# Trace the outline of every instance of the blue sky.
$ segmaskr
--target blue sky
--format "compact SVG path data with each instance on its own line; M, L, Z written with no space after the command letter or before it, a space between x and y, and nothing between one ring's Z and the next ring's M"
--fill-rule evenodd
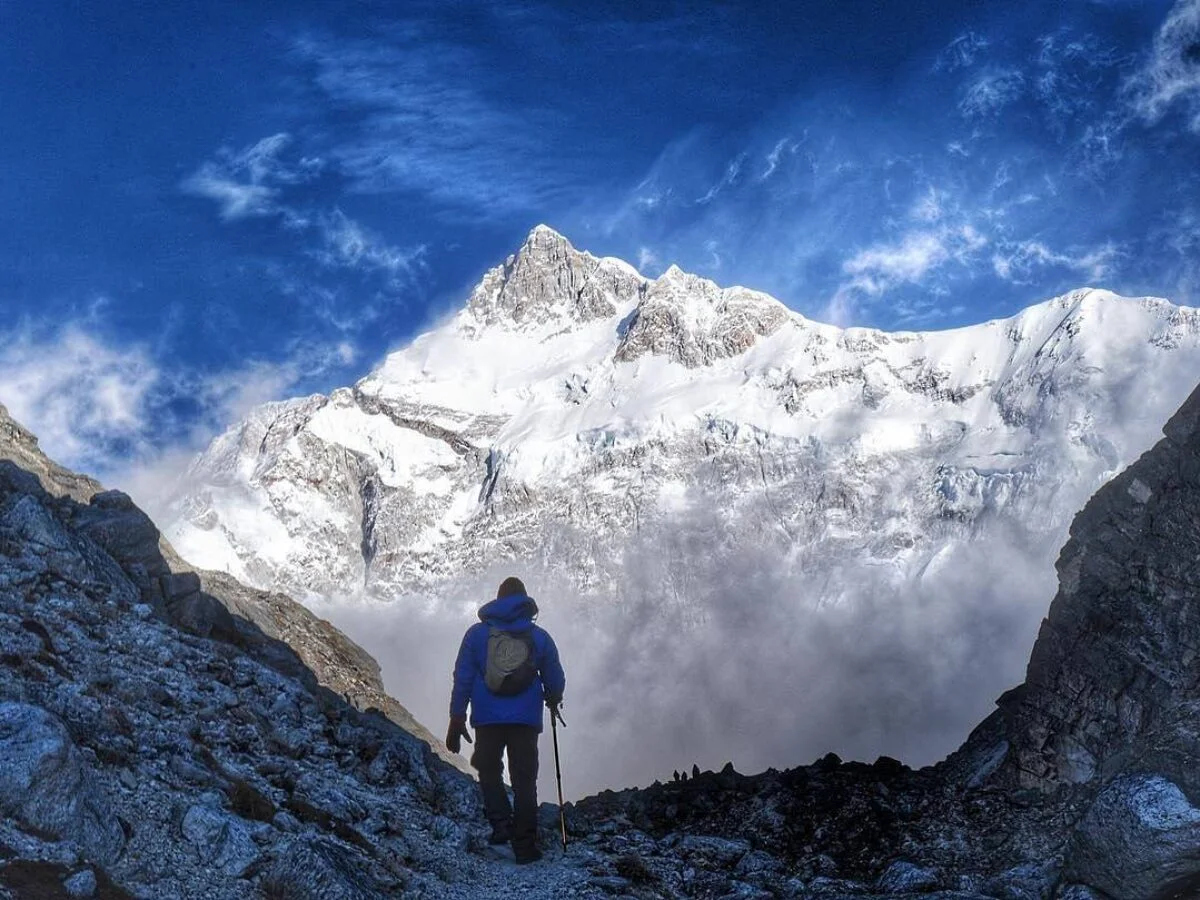
M814 319L888 328L940 328L989 319L1083 284L1200 303L1200 0L882 3L857 0L780 4L302 2L106 4L0 3L0 116L0 401L41 434L50 453L115 481L189 451L253 402L352 383L384 355L460 303L479 275L514 250L534 223L547 222L584 249L625 258L653 277L673 263L721 282L764 289Z

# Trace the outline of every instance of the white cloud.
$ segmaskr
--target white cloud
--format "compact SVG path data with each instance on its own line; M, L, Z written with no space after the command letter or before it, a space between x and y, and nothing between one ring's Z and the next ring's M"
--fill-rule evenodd
M698 204L706 204L712 201L720 192L737 184L746 160L746 154L741 154L728 163L720 180L711 186L703 196L698 199Z
M27 326L0 339L0 400L15 418L35 432L47 454L82 464L99 465L114 452L143 450L152 437L147 412L160 381L160 372L143 346L117 347L95 337L84 324L70 324L53 331Z
M999 244L992 258L992 266L998 277L1016 283L1032 283L1038 270L1048 267L1060 267L1069 269L1093 283L1098 282L1108 276L1121 253L1114 245L1108 244L1096 249L1074 253L1056 252L1037 239Z
M389 245L377 234L347 216L336 208L330 213L320 215L317 220L320 233L324 245L317 257L327 265L352 268L380 270L394 277L409 274L420 264L426 249L424 245L403 249Z
M245 218L271 215L278 211L274 201L278 192L274 189L263 185L238 183L222 173L218 167L207 163L182 183L183 189L188 193L214 200L220 208L220 218L226 222Z
M946 47L939 54L934 65L934 71L950 72L971 66L989 45L989 40L971 30L958 36Z
M941 286L931 283L936 272L949 263L969 266L988 243L988 239L969 223L910 231L895 241L878 243L858 252L842 264L842 272L849 277L838 288L822 312L823 319L834 324L847 325L856 320L862 301L880 297L901 286L908 284L922 284L930 296L941 293ZM936 312L931 305L916 311L925 316L931 316Z
M974 119L990 117L1017 100L1025 89L1025 77L1016 69L997 69L983 73L966 87L958 104L960 112L967 118Z
M1200 0L1181 0L1173 8L1156 35L1147 62L1124 85L1125 96L1134 113L1148 124L1156 124L1176 105L1186 108L1191 129L1200 133Z
M1002 691L1019 682L1048 599L1054 593L1053 542L1036 542L1002 525L989 527L986 539L958 546L948 559L911 582L857 560L845 566L824 556L796 574L777 547L744 546L708 511L687 513L631 537L610 583L620 597L587 595L539 560L513 560L441 587L430 597L396 597L393 604L334 602L317 608L381 661L386 682L421 722L443 722L450 677L446 668L475 612L462 598L490 598L500 577L519 572L541 604L541 621L562 647L568 678L566 715L572 726L562 735L567 796L666 777L682 766L718 769L729 759L743 772L796 764L831 751L868 762L884 752L916 765L934 762L961 742ZM838 603L814 603L812 584L833 579L847 585ZM420 618L418 628L396 613L401 608ZM638 746L636 754L611 753L612 746ZM553 791L553 770L544 773L543 787Z
M784 153L793 154L797 151L799 144L790 141L790 138L786 137L778 141L766 157L767 167L759 177L759 181L766 181L775 173L779 166Z
M203 163L198 170L181 183L181 188L187 193L213 200L219 205L221 218L226 221L273 215L287 210L278 203L281 185L293 185L312 180L320 171L323 163L317 158L305 157L288 164L280 157L292 142L290 135L278 132L238 151L223 148L217 152L215 159Z
M27 324L9 334L0 334L0 404L38 437L42 449L57 462L128 491L152 513L164 486L174 481L184 463L217 432L258 404L287 396L301 381L353 363L359 355L354 345L346 339L332 344L294 343L283 359L250 361L236 368L210 372L167 370L155 360L149 347L140 343L124 344L106 336L102 321L87 317L58 327ZM182 404L190 408L186 421L175 411Z
M568 124L561 113L523 104L521 94L509 92L505 102L497 102L488 88L495 77L494 68L472 48L447 41L444 35L413 20L402 30L395 29L372 41L341 40L311 34L294 41L293 55L305 64L305 76L324 107L352 111L352 117L330 129L332 147L328 154L358 190L376 193L412 190L479 215L497 216L535 208L561 195L577 178L573 166L553 151Z
M711 270L719 270L722 265L722 259L719 251L720 245L718 241L714 239L710 239L704 242L704 250L709 256L708 264Z
M843 271L853 276L855 285L869 294L879 294L898 283L919 281L928 272L949 258L949 253L942 238L934 232L919 232L906 235L899 244L878 245L859 252L843 264Z
M878 244L859 252L843 263L843 271L852 277L850 287L870 295L878 295L900 284L919 282L934 270L951 260L964 263L988 242L971 224L939 229L909 232L899 242Z
M660 266L661 264L659 256L650 248L644 246L639 248L637 266L638 270L644 274Z
M282 226L289 232L310 234L318 242L310 254L327 267L382 272L396 288L419 267L426 249L424 245L408 248L396 247L337 208L323 210L296 199L284 201L285 189L310 182L321 174L325 166L320 157L299 157L286 161L281 155L294 144L289 134L279 133L264 138L238 151L222 148L180 185L184 192L216 201L222 221L234 222L251 217L278 216Z

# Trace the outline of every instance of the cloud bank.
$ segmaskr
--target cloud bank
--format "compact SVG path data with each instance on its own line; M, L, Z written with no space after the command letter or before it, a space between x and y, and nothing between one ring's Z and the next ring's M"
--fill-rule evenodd
M869 762L884 753L916 765L929 764L958 746L1000 693L1020 682L1042 616L1054 591L1053 550L997 526L984 541L962 545L914 581L901 584L891 573L849 561L814 561L794 572L773 552L740 545L713 516L699 515L644 536L626 549L615 594L582 594L561 577L532 562L507 565L446 587L437 597L400 597L387 605L314 607L380 660L388 690L437 733L445 726L453 661L463 632L506 574L520 574L541 606L540 622L556 639L567 671L566 730L560 737L567 793L576 798L599 790L668 779L674 769L719 768L728 760L743 772L805 764L830 751ZM822 606L815 601L830 580L842 588L838 604ZM553 774L544 765L541 789L547 798L553 790Z

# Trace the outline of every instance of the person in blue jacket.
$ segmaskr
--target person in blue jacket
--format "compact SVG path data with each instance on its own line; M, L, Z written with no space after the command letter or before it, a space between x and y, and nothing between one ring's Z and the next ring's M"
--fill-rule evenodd
M511 576L500 584L496 598L479 609L479 622L469 628L464 637L455 663L446 746L453 752L461 751L460 738L472 742L466 727L468 704L477 739L470 763L477 770L486 816L492 828L490 844L511 843L517 863L531 863L543 857L537 844L537 807L538 739L543 729L543 705L554 712L563 699L565 677L553 638L534 623L539 609L520 579ZM503 756L506 750L514 801L511 807L503 784Z

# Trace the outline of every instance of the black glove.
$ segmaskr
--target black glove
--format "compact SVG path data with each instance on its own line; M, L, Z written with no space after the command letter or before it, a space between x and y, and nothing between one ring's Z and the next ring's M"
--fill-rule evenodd
M460 739L465 739L468 743L472 743L472 738L467 730L465 717L451 717L449 728L445 742L448 749L452 752L457 753L461 752L461 744Z
M556 721L564 727L567 726L563 718L560 709L562 702L562 695L545 694L544 697L545 703L551 714L552 724Z

